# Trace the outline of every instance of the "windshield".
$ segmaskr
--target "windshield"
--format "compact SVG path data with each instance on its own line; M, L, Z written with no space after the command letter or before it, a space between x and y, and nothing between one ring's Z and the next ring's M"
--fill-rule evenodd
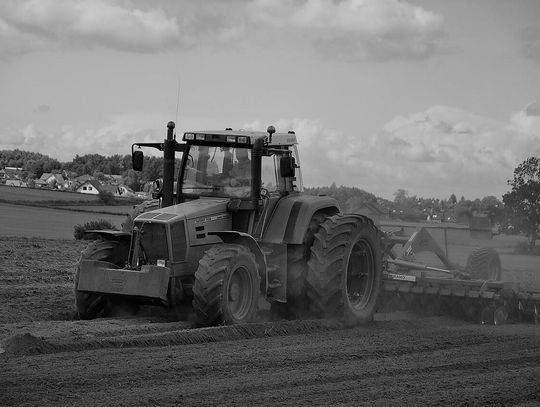
M251 197L251 150L246 148L203 146L191 145L186 158L186 166L184 172L182 192L204 196L247 198Z

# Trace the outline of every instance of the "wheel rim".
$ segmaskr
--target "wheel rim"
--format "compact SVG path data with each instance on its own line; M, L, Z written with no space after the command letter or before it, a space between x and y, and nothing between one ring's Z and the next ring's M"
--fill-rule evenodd
M370 301L375 279L375 261L373 252L371 246L367 240L360 240L354 244L351 252L347 268L347 279L346 283L347 297L351 307L357 310L363 309Z
M251 276L246 267L239 267L233 271L230 280L227 291L227 307L232 317L237 320L242 320L248 316L250 311L253 299L252 286L253 284Z

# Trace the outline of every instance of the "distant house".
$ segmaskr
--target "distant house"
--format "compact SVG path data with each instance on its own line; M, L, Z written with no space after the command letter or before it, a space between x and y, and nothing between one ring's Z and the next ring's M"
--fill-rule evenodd
M85 182L77 188L76 192L81 193L87 194L98 195L103 189L102 185L96 180L92 179Z
M28 185L23 182L23 169L16 167L6 167L0 171L0 181L5 184L11 186L22 186L26 187Z
M115 193L116 196L125 197L132 197L136 195L134 191L132 189L125 185L119 185Z
M91 180L95 180L95 177L86 174L75 178L74 181L78 186L82 185L86 182Z
M41 177L40 178L41 181L43 181L48 184L49 187L54 188L60 189L62 188L65 181L62 175L60 174L47 173L43 173Z
M40 179L36 179L35 181L34 179L34 188L46 188L50 185L45 181Z
M25 187L27 187L27 184L24 182L18 179L10 179L6 180L6 186Z
M102 191L106 191L111 193L116 197L132 197L136 196L136 195L132 189L124 185L101 184L101 187Z
M23 178L23 170L22 168L14 167L6 167L2 170L0 170L0 179L6 180L22 180Z
M62 185L62 189L70 191L72 191L76 189L76 185L75 181L67 179L66 178L64 182Z

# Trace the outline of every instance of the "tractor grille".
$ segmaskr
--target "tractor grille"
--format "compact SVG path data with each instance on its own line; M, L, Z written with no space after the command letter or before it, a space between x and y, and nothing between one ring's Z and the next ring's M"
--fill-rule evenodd
M149 223L147 222L140 226L142 233L140 238L141 248L144 253L140 253L145 256L148 264L156 264L157 260L168 260L169 258L165 224L157 223Z
M141 247L140 258L145 259L148 264L157 264L157 260L171 260L175 262L185 261L187 249L187 241L185 231L185 221L180 221L169 225L161 223L136 222L136 226L142 231L140 238ZM168 242L167 227L170 227L170 232L172 252L172 260L168 250Z

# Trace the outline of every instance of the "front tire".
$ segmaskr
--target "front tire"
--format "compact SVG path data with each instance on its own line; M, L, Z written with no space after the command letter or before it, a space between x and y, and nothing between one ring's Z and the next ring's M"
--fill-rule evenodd
M258 269L254 254L244 246L233 244L223 244L214 247L206 252L199 262L199 266L195 274L195 280L193 288L193 306L199 325L240 324L253 321L257 316L260 279Z
M372 321L382 282L382 257L380 237L378 230L370 219L359 215L336 215L324 221L316 234L308 264L307 289L311 310L316 316L326 318L336 318L350 325L366 323Z

